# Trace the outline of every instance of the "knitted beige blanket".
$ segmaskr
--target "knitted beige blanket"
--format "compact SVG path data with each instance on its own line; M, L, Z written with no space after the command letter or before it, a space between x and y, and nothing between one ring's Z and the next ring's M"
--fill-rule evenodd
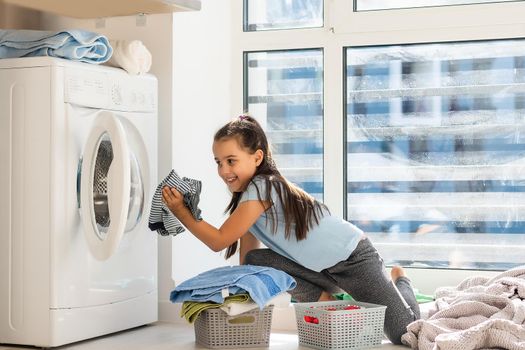
M436 290L436 310L431 310L429 319L412 322L407 328L407 332L402 338L403 343L414 349L429 350L451 350L494 349L525 350L525 265L504 272L492 278L482 277L474 277L468 278L455 287L447 287Z

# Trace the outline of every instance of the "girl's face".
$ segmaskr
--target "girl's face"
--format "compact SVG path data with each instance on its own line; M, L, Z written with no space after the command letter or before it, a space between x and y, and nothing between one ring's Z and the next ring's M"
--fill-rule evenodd
M262 150L258 150L253 154L249 153L246 149L242 148L236 138L223 138L213 143L213 151L219 175L227 185L231 192L241 192L245 190L256 171L257 167L261 162L263 158L263 154Z

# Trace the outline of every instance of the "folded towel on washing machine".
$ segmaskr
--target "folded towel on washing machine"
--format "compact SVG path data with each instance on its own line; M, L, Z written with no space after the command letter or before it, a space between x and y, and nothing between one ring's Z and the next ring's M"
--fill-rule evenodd
M83 30L72 29L57 32L51 31L27 30L0 30L0 58L13 58L37 56L49 56L90 63L103 63L109 60L112 54L113 50L108 40L105 36L95 33Z
M134 75L147 73L150 70L152 62L152 56L150 52L140 40L133 40L129 41L123 40L110 40L110 43L113 49L113 54L110 59L106 64L110 66L122 68L130 74Z
M194 179L183 177L182 180L175 171L171 170L169 174L157 187L152 200L151 209L148 224L150 230L157 231L161 236L176 235L186 230L178 219L172 213L168 207L162 202L162 190L164 186L174 187L184 196L184 203L189 209L193 216L197 220L202 220L201 211L198 207L202 185L200 181Z

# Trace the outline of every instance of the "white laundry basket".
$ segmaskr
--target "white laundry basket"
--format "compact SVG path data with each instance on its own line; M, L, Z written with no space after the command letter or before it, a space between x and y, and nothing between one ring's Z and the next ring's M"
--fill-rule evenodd
M273 305L265 307L263 310L256 309L234 316L230 316L221 309L209 309L202 312L197 318L194 323L195 337L197 343L208 348L225 349L233 349L251 347L268 347L269 343L272 317L273 311Z
M362 349L380 345L383 337L384 321L386 306L346 300L325 302L303 303L294 304L300 345L320 349ZM360 309L344 310L351 305L358 306Z

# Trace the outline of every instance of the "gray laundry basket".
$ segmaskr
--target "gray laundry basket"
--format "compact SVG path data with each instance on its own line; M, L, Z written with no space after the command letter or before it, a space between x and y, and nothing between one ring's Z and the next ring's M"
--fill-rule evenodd
M233 349L249 347L269 347L269 342L273 309L273 305L265 307L263 310L256 309L234 316L230 316L221 309L207 309L200 314L195 321L194 326L196 343L208 348L227 349Z
M338 301L303 303L294 304L300 345L318 349L362 349L381 345L383 335L386 306L347 300ZM345 310L345 308L354 305L360 309Z

